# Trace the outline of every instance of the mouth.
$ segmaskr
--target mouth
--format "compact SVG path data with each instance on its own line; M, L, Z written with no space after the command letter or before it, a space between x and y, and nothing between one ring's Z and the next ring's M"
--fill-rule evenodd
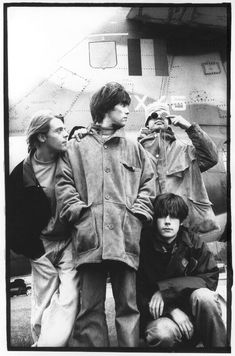
M157 125L161 125L164 124L164 121L162 120L158 120L153 124Z
M170 228L163 228L163 231L168 232L172 232L172 229Z

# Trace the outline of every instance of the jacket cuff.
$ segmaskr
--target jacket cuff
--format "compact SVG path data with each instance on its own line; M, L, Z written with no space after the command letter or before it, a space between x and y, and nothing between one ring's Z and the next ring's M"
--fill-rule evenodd
M196 122L192 123L190 127L185 130L186 133L190 135L191 134L199 130L200 130L200 126L196 123L194 123Z
M137 209L133 208L135 209L132 210L134 215L140 220L143 222L150 222L152 221L152 217L149 213L145 212L141 211L143 210Z
M60 215L60 219L64 219L71 223L76 223L79 219L84 209L89 208L90 205L80 204L82 203L75 203L77 204L70 205L69 209L65 212L61 211Z

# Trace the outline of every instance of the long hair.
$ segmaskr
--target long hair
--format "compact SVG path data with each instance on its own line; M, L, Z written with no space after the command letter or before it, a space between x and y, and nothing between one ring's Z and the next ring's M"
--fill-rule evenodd
M37 147L39 147L40 143L38 139L38 135L41 134L47 134L50 128L50 122L54 117L61 119L62 122L64 122L63 116L59 115L55 115L49 110L40 110L33 115L28 126L26 133L27 138L26 139L28 146L28 152L31 152L32 150L36 150Z
M154 203L154 215L155 219L168 216L168 215L172 218L176 218L180 220L181 223L187 217L188 213L188 207L184 200L181 196L171 193L165 193L157 196Z
M110 82L105 85L95 93L93 95L90 102L90 109L93 121L93 122L97 123L101 123L103 121L105 114L114 109L117 104L120 104L126 106L130 105L131 99L129 95L122 85L116 82Z

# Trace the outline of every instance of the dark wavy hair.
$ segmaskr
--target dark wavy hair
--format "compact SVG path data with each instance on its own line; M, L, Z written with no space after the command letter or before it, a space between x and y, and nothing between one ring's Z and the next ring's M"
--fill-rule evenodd
M120 105L126 106L130 105L131 99L129 95L122 85L116 82L110 82L105 85L95 93L93 95L90 102L90 109L92 118L94 123L100 123L103 121L105 114L114 109L117 104L122 104Z
M155 219L168 216L168 215L172 218L176 218L180 220L181 223L187 217L188 213L188 207L184 200L181 196L171 193L165 193L163 194L158 195L154 202L154 215Z

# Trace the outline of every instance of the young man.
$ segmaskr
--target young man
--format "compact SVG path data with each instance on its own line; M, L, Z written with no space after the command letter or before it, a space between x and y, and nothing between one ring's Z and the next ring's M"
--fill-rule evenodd
M193 346L199 340L203 342L204 348L226 347L226 332L221 316L221 311L216 290L219 272L213 256L197 234L189 232L182 224L188 213L188 208L182 197L171 193L159 194L154 203L154 219L153 228L143 229L141 240L140 266L137 275L137 298L140 312L141 332L148 346L162 349L166 348L173 349L186 344Z
M78 286L78 275L73 263L71 240L69 236L68 226L59 222L58 209L55 197L55 174L58 157L66 151L68 135L61 117L57 117L48 111L41 111L34 115L28 127L27 138L29 153L28 157L15 168L10 176L8 190L8 236L11 241L10 246L14 252L24 255L30 259L32 268L32 301L31 324L34 346L43 347L62 347L66 345L72 331L77 312Z
M164 101L164 96L159 101L148 105L145 113L146 117L145 128L142 128L138 140L150 154L154 168L157 174L161 193L171 192L179 195L183 197L189 208L189 213L187 218L184 222L185 226L195 231L202 233L219 234L219 227L215 221L215 216L211 206L203 180L202 173L217 164L218 160L217 148L215 144L205 132L195 123L191 124L180 115L176 116L170 115L169 106ZM176 126L185 131L192 143L185 143L176 137L172 130L171 126Z
M142 221L152 221L152 203L156 193L156 180L148 155L139 143L131 141L125 137L124 127L128 119L130 99L129 95L119 83L108 83L95 93L91 100L90 106L93 122L86 136L79 142L73 139L69 141L67 154L60 159L57 172L56 194L61 211L61 218L73 225L72 235L75 253L74 259L79 272L80 286L79 313L77 319L71 346L88 347L108 347L109 343L105 312L106 279L109 272L115 303L118 346L129 347L138 346L139 332L139 314L136 303L135 279L139 261L139 243Z

